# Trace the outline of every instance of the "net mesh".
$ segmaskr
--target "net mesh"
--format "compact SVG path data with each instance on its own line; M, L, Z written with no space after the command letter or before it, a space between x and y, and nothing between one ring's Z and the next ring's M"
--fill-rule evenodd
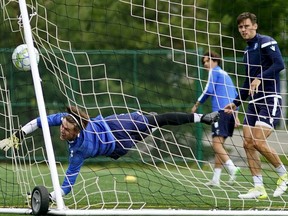
M216 50L223 58L223 69L228 71L237 86L241 86L242 81L245 76L242 72L243 65L239 57L243 55L243 51L236 48L234 38L223 34L221 22L209 21L209 12L204 1L121 1L100 3L96 1L37 1L27 1L34 44L40 54L39 68L48 114L64 111L66 105L78 106L91 116L116 114L140 111L146 114L150 112L182 111L189 112L191 108L191 101L196 101L198 95L205 87L207 78L203 71L201 59L204 50ZM224 170L221 179L221 187L208 187L204 184L211 179L213 172L213 151L211 147L210 128L200 124L189 124L183 126L159 128L153 134L137 144L128 154L116 161L105 157L93 158L86 161L70 194L64 197L65 205L70 209L135 209L152 208L245 210L252 209L286 209L286 193L280 198L269 198L265 200L242 200L237 198L240 193L247 192L253 185L242 143L242 128L235 130L233 138L227 140L225 145L229 152L231 159L243 170L233 186L228 184L229 174ZM49 191L53 191L47 158L41 131L39 130L25 138L19 150L4 152L1 158L1 168L6 175L1 176L2 207L26 207L30 205L27 193L31 192L36 185L45 185ZM17 71L13 66L11 60L12 48L2 48L1 53L2 65L1 88L0 133L3 138L9 137L13 131L38 116L32 79L29 73ZM4 1L0 2L3 15L1 25L8 37L6 47L14 47L24 42L22 21L18 9L18 1ZM59 128L51 129L60 182L63 181L67 167L67 144L59 140ZM286 161L285 153L287 130L283 123L269 138L269 142ZM267 193L272 194L276 186L277 176L272 166L263 159L263 173ZM212 108L207 104L200 111L207 112ZM282 119L285 123L285 111L286 107L284 102ZM145 49L137 50L140 44L145 44ZM239 112L240 118L244 113L243 109ZM145 35L139 39L132 36ZM116 42L118 50L112 49ZM109 44L101 51L104 43ZM128 180L127 176L137 177ZM124 34L130 32L129 36ZM244 103L243 108L248 105Z

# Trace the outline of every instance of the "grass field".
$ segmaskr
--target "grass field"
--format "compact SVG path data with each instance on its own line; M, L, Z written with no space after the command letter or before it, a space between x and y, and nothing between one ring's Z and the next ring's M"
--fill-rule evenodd
M223 175L221 187L209 188L203 185L212 174L205 166L200 170L192 163L189 170L180 164L176 167L162 164L158 164L157 168L139 163L101 163L96 166L89 164L83 167L75 185L73 192L66 196L64 200L69 209L84 209L82 208L101 209L126 208L138 209L143 207L149 209L190 209L209 210L213 209L230 210L267 209L274 210L287 209L286 205L287 195L285 195L281 198L273 198L272 195L276 185L277 175L272 171L265 170L264 175L265 185L269 198L263 201L255 200L248 200L244 201L237 198L238 195L247 191L251 186L251 177L248 168L242 168L242 172L234 186L227 185L225 181L229 179L227 174ZM29 172L25 170L18 171L19 176L12 173L12 167L4 163L0 167L5 168L6 173L5 180L7 186L6 191L2 190L2 207L27 207L25 194L37 185L44 185L51 191L51 180L47 166L40 166L41 173L32 166ZM137 177L137 181L133 182L125 182L125 175L131 175ZM17 178L22 181L21 187L16 182ZM2 188L3 190L4 175L2 173ZM63 180L60 176L60 182ZM25 172L26 178L23 177ZM28 172L31 176L27 176Z

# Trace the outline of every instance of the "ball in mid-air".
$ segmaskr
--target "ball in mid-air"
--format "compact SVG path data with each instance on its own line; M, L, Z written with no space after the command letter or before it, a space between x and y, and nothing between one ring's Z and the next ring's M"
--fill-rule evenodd
M17 46L13 52L12 57L12 61L15 67L19 70L23 71L27 71L31 70L31 66L29 56L28 49L26 44L22 44L18 46ZM39 62L39 53L37 49L35 48L34 48L36 57L37 65Z

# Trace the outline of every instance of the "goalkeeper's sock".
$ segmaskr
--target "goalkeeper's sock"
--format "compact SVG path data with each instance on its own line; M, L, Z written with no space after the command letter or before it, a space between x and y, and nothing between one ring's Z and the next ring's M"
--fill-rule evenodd
M202 118L203 114L194 113L194 122L200 122L201 120L201 116Z

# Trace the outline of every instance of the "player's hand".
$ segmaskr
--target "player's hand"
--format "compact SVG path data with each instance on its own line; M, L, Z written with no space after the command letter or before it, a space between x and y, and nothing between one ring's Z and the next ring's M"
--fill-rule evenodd
M237 106L233 103L231 103L227 105L224 107L224 112L230 114L232 114L237 108Z
M16 133L14 133L11 137L4 139L0 141L0 149L4 150L2 151L7 151L12 147L18 149L20 143L20 139L16 136Z
M261 80L260 80L257 78L255 78L252 82L250 86L249 93L249 95L253 96L255 92L258 93L258 89L260 84L261 84Z

